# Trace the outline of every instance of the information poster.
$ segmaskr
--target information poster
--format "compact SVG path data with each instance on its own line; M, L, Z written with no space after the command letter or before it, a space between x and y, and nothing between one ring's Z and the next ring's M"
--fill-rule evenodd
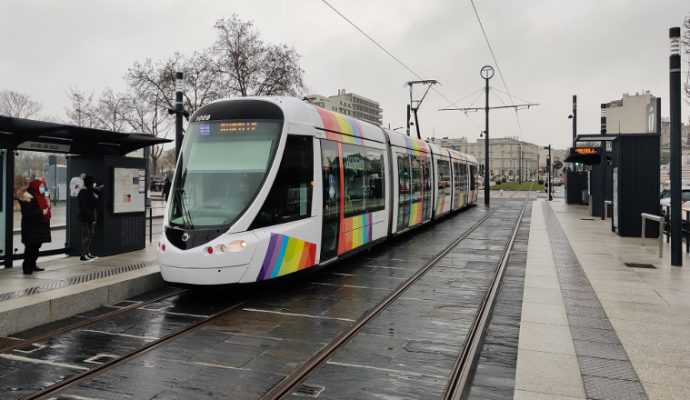
M130 168L114 168L113 207L113 213L145 212L145 192L146 182L144 169Z

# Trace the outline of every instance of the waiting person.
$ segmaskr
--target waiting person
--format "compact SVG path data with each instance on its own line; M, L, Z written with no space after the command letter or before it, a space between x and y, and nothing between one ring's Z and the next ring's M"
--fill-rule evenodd
M51 206L49 200L43 195L46 191L44 180L35 179L29 182L28 187L21 188L17 194L21 210L22 219L21 224L21 239L25 246L24 259L22 266L24 275L30 275L35 271L44 271L44 269L38 267L36 263L41 245L47 242L51 242L50 222L51 214Z
M165 201L167 201L169 196L169 193L171 189L171 182L169 178L167 176L164 181L163 193L163 197Z
M94 177L86 175L84 179L84 186L80 191L77 196L79 208L79 219L82 225L82 234L81 261L90 262L97 258L91 254L91 245L93 240L96 221L97 221L97 209L99 197L97 191L97 183Z

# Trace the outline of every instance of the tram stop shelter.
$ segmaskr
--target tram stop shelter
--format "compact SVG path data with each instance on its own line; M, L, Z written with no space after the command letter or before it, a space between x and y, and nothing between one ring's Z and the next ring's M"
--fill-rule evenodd
M589 173L590 215L604 218L607 200L611 202L612 208L611 230L621 236L638 237L642 235L640 220L641 213L659 214L660 186L659 166L660 162L660 133L632 133L630 134L585 134L577 135L574 142L580 148L590 148L594 150L585 155L574 152L564 161L582 163L591 167ZM646 227L645 237L658 237L659 227L649 223Z
M22 259L24 254L15 254L13 242L14 213L13 208L14 197L15 151L22 150L67 154L67 177L79 176L82 171L95 176L104 187L101 193L95 236L92 248L95 254L110 255L145 248L145 208L149 201L147 188L148 176L148 146L166 143L172 140L141 134L129 134L83 127L25 119L0 116L0 258L6 267L12 267L13 260ZM79 254L81 245L81 227L78 221L78 207L75 196L67 199L66 239L64 248L42 251L39 255L68 254ZM143 148L143 156L129 154Z

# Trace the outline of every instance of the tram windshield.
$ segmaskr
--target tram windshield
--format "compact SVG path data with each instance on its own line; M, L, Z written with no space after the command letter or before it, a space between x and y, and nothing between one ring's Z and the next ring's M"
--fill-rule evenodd
M172 203L170 209L169 222L171 226L189 229L199 229L226 228L233 224L245 211L252 202L263 183L269 168L273 161L280 136L282 122L273 120L232 120L226 121L195 122L190 124L187 130L185 144L178 163L173 187L170 193Z

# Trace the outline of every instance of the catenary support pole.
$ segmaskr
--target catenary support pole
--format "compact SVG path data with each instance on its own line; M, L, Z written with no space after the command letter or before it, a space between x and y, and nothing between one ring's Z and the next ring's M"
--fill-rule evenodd
M681 158L681 67L680 44L680 27L674 27L669 30L670 44L670 57L669 61L670 71L670 79L669 83L670 89L670 154L671 208L670 212L671 222L671 266L682 266L681 207L681 187L682 183Z
M489 80L494 76L494 71L492 67L487 65L483 67L480 72L481 76L485 79L485 148L485 163L484 186L484 200L486 206L490 206L490 162L489 147L490 143L489 128L489 109L490 111L489 102Z

